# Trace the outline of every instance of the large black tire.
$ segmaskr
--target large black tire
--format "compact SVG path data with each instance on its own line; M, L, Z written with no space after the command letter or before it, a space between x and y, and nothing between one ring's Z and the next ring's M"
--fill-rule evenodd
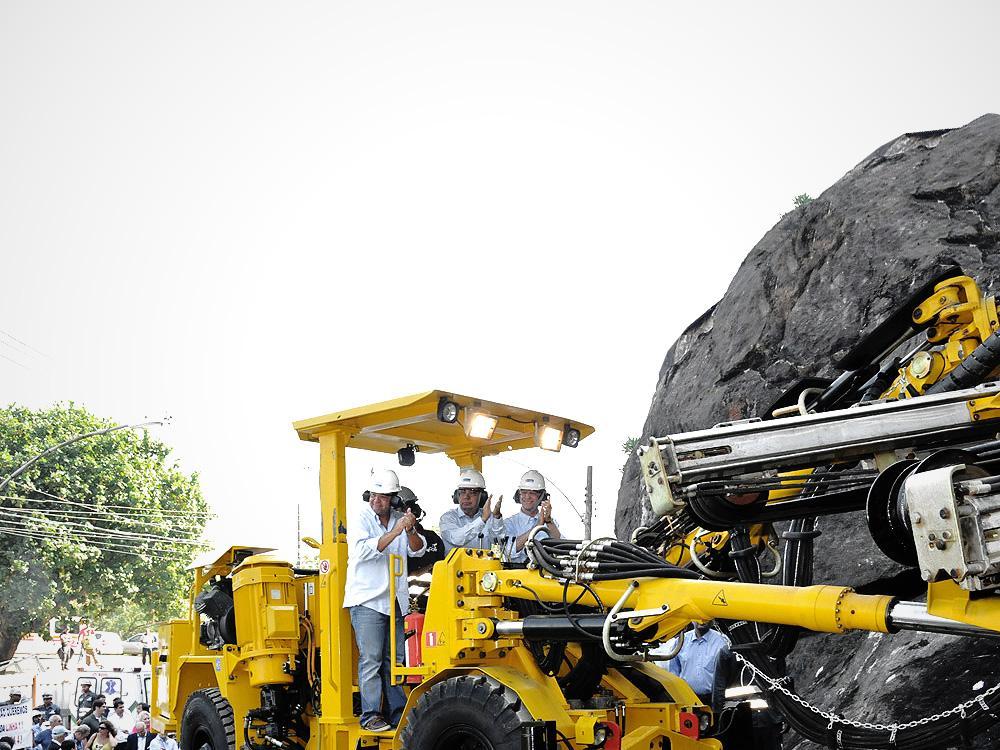
M464 675L451 678L435 685L422 696L406 718L406 724L401 734L402 750L522 750L522 726L534 720L514 691L483 675Z
M233 709L217 688L197 690L190 695L184 707L180 728L180 750L236 750L236 730Z

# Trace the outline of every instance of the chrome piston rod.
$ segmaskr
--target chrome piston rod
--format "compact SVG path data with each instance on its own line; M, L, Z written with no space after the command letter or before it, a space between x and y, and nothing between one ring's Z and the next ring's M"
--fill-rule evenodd
M955 635L984 637L1000 639L1000 632L958 621L933 615L927 612L926 603L901 601L895 603L890 609L886 620L891 630L904 630L939 633Z

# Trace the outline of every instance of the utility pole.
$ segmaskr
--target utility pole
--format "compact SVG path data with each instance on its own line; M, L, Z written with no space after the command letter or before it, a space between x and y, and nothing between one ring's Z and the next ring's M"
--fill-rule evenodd
M592 466L588 464L586 475L585 503L584 518L584 538L588 540L592 538L592 525L593 507L592 484Z

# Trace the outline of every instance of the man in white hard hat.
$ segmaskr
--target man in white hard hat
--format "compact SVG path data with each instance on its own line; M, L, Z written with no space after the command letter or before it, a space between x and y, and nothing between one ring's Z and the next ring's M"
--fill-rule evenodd
M344 604L349 610L359 655L358 678L362 706L361 727L373 731L387 731L399 723L406 700L401 687L391 684L390 639L390 607L395 607L396 661L402 664L404 657L404 616L410 611L407 575L407 557L419 557L426 551L426 540L415 528L417 520L411 511L392 510L393 501L400 490L398 477L393 470L373 471L362 504L350 519L347 534L349 549ZM402 575L396 578L395 592L390 592L389 557L392 553L402 559ZM386 705L383 712L383 697Z
M504 536L505 529L501 511L502 494L493 504L493 497L487 493L485 479L480 472L472 468L465 468L460 471L457 486L452 496L452 500L458 507L450 510L442 515L439 525L441 537L445 545L445 555L456 547L482 549L488 549Z
M545 529L536 533L536 538L547 536L558 539L561 535L557 524L552 517L551 505L544 478L538 471L530 470L522 474L514 499L521 506L520 511L505 521L505 534L509 537L508 550L510 562L527 562L527 555L524 546L532 529L540 525Z

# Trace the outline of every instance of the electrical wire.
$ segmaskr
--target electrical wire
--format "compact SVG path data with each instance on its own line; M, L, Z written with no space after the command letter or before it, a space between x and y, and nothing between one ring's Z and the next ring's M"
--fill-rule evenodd
M50 524L47 529L38 525L28 523L19 519L12 519L8 517L0 517L0 521L8 528L38 535L39 538L52 540L54 535L61 535L72 540L79 540L88 544L100 544L110 549L127 550L133 550L136 546L152 544L148 541L133 540L100 533L95 531L71 529L67 531L57 525Z
M198 547L204 547L211 546L206 543L188 538L170 537L160 534L156 535L98 526L88 521L84 522L70 520L63 518L55 518L45 515L39 515L44 512L38 509L0 506L0 516L6 516L21 519L25 518L54 524L71 529L93 530L112 537L141 542L167 542ZM71 518L79 518L74 514Z
M196 518L215 518L216 514L209 511L194 511L157 508L142 508L132 505L101 504L98 508L85 502L69 500L36 487L27 482L16 481L12 482L29 491L44 495L54 501L83 508L92 511L112 513L116 510L142 510L146 512L167 516L178 516Z
M165 555L149 549L142 552L137 552L133 550L110 548L97 543L88 542L78 545L86 549L111 554L125 554L142 557L149 557L165 561L185 562L185 558L181 557ZM21 530L15 527L7 527L0 524L0 534L21 538L44 541L52 539L51 535Z

